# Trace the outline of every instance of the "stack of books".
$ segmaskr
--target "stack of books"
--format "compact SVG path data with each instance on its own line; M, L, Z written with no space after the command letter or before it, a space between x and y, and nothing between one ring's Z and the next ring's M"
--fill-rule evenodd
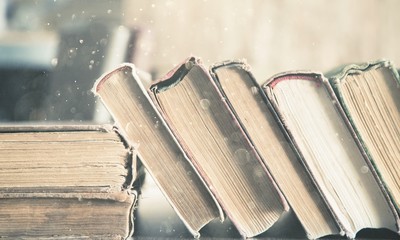
M136 176L136 154L112 126L80 125L22 125L14 126L0 126L0 217L0 236L9 239L88 239L124 239L133 233L133 216L137 193L132 187Z

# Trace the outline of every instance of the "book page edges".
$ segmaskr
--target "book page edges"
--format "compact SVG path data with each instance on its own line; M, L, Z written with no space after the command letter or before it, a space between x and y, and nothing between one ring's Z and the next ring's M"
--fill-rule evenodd
M23 123L19 124L13 123L2 123L0 126L0 133L34 132L59 132L86 131L90 131L113 132L113 126L109 124L84 124L62 123L54 123L32 122L27 123Z
M335 93L327 78L323 77L323 82L325 87L328 92L337 111L339 112L340 116L345 123L347 128L354 140L362 156L364 161L367 165L379 187L381 192L389 207L391 211L393 217L394 223L398 233L400 233L399 226L400 226L400 222L398 213L391 199L386 187L383 183L377 171L372 162L370 157L363 146L361 140L357 134L346 114L340 103L340 102Z
M170 136L173 140L177 146L182 152L185 158L191 165L196 174L197 174L203 183L215 203L215 205L218 209L220 221L223 222L225 218L224 213L221 207L215 198L211 193L209 189L200 175L190 162L187 157L187 156L173 134L172 133L170 128L168 127L149 94L150 90L147 90L144 86L136 72L136 68L134 64L128 63L123 63L120 67L115 69L110 72L103 74L96 82L92 90L97 97L101 98L98 92L101 90L101 86L110 76L119 71L126 69L130 72L135 80L139 86L142 92L147 99L149 103L155 111L163 125L165 126ZM143 164L146 168L148 172L152 177L158 187L184 224L191 233L196 238L200 237L199 229L194 229L187 223L170 198L169 198L164 189L159 182L152 172L151 169L146 166L146 162L144 160ZM126 139L127 142L132 149L136 149L136 143L130 142ZM123 129L119 127L117 123L115 125L119 132L124 135ZM139 159L142 159L141 154L135 151ZM111 115L114 117L116 115L111 111L109 110ZM207 223L203 224L206 225Z
M348 108L344 101L344 98L341 91L340 86L346 77L351 74L357 74L366 71L383 67L384 68L388 68L398 86L400 86L399 74L390 61L386 60L377 60L377 61L360 64L350 64L335 70L336 74L329 76L329 83L332 89L338 100L338 104L342 110L342 115L348 125L353 136L362 153L367 164L371 170L374 176L382 190L385 198L386 198L391 208L393 213L396 220L397 232L400 233L400 225L399 206L395 205L389 190L383 181L380 176L379 169L376 168L371 155L369 151L361 137L357 129L353 123L353 119L348 110Z
M198 169L193 162L189 160L191 156L187 151L185 147L179 141L173 132L175 131L169 127L166 121L167 117L160 108L158 104L154 104L157 102L156 96L156 92L163 89L158 87L158 84L162 84L166 82L169 82L174 85L178 83L182 80L182 76L186 74L194 65L195 63L199 63L201 59L191 56L182 63L178 65L165 76L154 83L147 89L142 88L142 90L148 99L150 103L163 125L166 129L170 136L181 152L186 160L190 165L205 187L213 200L218 210L220 220L222 223L225 219L225 214L217 198L210 189L205 180L202 173Z
M306 77L303 79L312 79L315 81L322 83L324 78L322 73L311 71L306 71L300 70L298 71L283 72L273 76L269 79L262 85L263 93L264 97L268 99L272 107L272 112L278 123L282 128L285 135L293 147L295 153L309 175L311 180L313 181L321 197L325 203L336 223L342 236L344 235L348 236L352 234L347 231L339 219L331 205L328 203L327 198L324 192L323 192L315 179L315 177L305 160L303 155L299 149L296 139L293 136L290 130L287 126L282 116L283 116L278 106L275 101L272 90L279 82L287 80L293 79L298 74ZM289 75L293 78L288 78ZM317 76L317 78L314 77Z
M237 114L234 108L223 89L216 73L217 69L223 67L234 67L241 70L245 71L248 75L254 85L257 86L259 92L262 97L262 92L260 87L257 81L251 71L251 66L248 64L246 59L238 59L236 60L229 60L214 64L210 66L209 71L211 77L214 84L218 91L222 96L226 105L228 106L229 111L239 125L241 130L245 135L248 141L255 150L256 154L261 161L261 163L269 178L277 191L282 203L283 203L285 211L289 211L290 206L286 198L279 187L276 181L273 177L268 167L262 159L254 145L249 133L247 131L243 126L243 124Z
M22 198L26 199L31 198L50 198L67 199L88 200L109 200L113 201L122 202L129 201L134 190L124 190L122 191L106 193L108 192L79 192L71 193L73 192L68 193L56 192L0 192L0 199L13 199Z
M249 146L254 146L250 143L249 139L240 125L232 111L227 103L225 98L219 90L216 84L204 66L199 58L193 56L188 58L180 65L176 67L174 72L168 74L169 78L168 77L164 77L159 80L150 87L150 91L151 97L154 102L157 102L157 98L156 96L157 92L162 91L174 86L180 82L184 78L191 68L196 66L200 68L205 74L216 90L219 96L223 103L226 107L231 117L234 122L238 127L243 135L244 135L246 140L249 144ZM277 186L269 172L265 169L264 169L272 183L276 191L279 196L283 209L285 212L289 211L289 206L285 198ZM201 177L206 184L210 185L208 188L218 202L219 197L217 192L213 192L210 188L214 189L216 188L212 188L210 179L206 178L204 173L202 173L201 167L191 161L189 161L194 167ZM240 230L239 224L234 221L230 216L229 211L225 211L225 213L237 227L239 231L242 236L247 237L245 233ZM168 118L163 112L160 106L156 105L157 110L158 110L163 118L167 120L163 122L167 125ZM188 147L182 146L185 156L189 156L190 159L191 154L185 149ZM263 169L265 166L257 153L255 154ZM185 68L184 74L183 74L177 70ZM171 132L172 136L174 130L167 126L167 127ZM164 86L168 84L172 84L172 86ZM174 136L175 140L180 136Z
M138 177L139 168L138 165L138 154L136 150L129 144L127 139L125 138L123 134L121 134L119 129L117 125L113 124L113 130L119 137L123 143L128 152L127 163L128 170L128 175L124 184L123 189L128 190L132 189L134 184Z
M192 156L187 146L180 144L178 138L180 137L172 133L176 130L172 128L166 123L168 121L168 117L163 112L160 106L157 103L155 106L157 110L161 117L163 123L180 147L185 157L193 167L194 171L199 175L201 179L204 183L207 189L213 197L214 201L218 202L218 206L221 216L221 222L223 222L225 218L225 214L230 218L229 212L223 210L223 209L219 203L218 193L213 192L216 191L210 189L214 189L210 183L210 180L206 176L201 167L194 162L189 160ZM192 58L187 58L184 62L177 66L174 70L169 72L166 76L162 78L157 81L151 86L149 91L152 101L157 102L157 98L156 96L159 91L163 91L169 88L163 86L166 82L170 83L174 86L180 82L193 66L192 64L187 62L193 62ZM235 226L238 225L231 219Z
M267 80L263 85L264 93L270 100L277 117L279 118L279 123L283 125L287 133L296 149L296 151L310 175L313 181L317 184L314 177L302 155L295 140L287 127L281 117L282 115L279 110L279 108L276 104L270 91L273 87L285 78L285 76L292 76L295 78L296 74L303 75L319 76L315 80L320 82L325 88L335 107L355 142L366 163L371 171L373 176L377 183L393 215L398 232L400 233L399 227L400 223L399 217L395 207L391 200L386 188L382 182L366 151L363 147L360 140L340 103L330 82L322 73L313 71L293 71L291 72L286 72L278 74ZM345 231L345 235L350 236L355 234L348 232L343 226L343 224L338 219L333 209L327 204L341 229ZM318 186L318 189L325 202L328 203L324 194Z
M56 239L90 239L94 238L105 239L127 239L133 235L134 231L134 213L137 207L137 191L131 191L127 193L124 201L116 201L119 202L125 202L129 204L128 208L126 210L127 215L126 222L123 224L127 226L126 227L124 236L119 234L111 235L74 235L73 233L70 235L48 236L23 236L23 239ZM76 201L91 200L98 200L115 201L115 199L109 199L97 196L92 196L81 198L74 196L75 197L70 196L66 197L67 196L30 196L30 198L34 198L39 199L41 198L46 199L67 199L76 198ZM6 198L22 198L19 196L6 196ZM0 198L4 198L1 195Z
M136 164L132 161L134 161L133 155L135 154L132 150L127 148L125 141L122 137L112 125L106 124L97 125L93 124L81 124L77 125L69 124L62 124L50 125L38 123L28 124L22 124L22 125L11 123L13 124L0 125L0 133L29 133L36 132L34 133L47 132L55 133L70 132L74 132L97 131L107 133L115 133L121 140L127 152L127 166L128 174L127 179L123 186L114 186L104 187L103 190L96 192L74 192L62 193L61 190L57 192L52 191L52 190L40 192L33 192L26 188L26 191L22 190L2 192L0 188L0 198L29 198L33 197L44 198L48 197L55 198L72 198L87 199L91 198L96 199L106 199L118 201L125 201L126 198L125 193L130 190L136 177Z

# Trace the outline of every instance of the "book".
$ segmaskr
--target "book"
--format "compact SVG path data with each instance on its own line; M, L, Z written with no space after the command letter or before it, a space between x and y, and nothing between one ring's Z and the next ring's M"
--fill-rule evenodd
M263 88L283 126L309 172L332 210L339 224L348 237L354 238L361 229L372 228L378 229L383 228L398 232L398 216L390 202L387 193L381 186L381 182L357 139L328 81L321 73L305 71L294 71L275 75L263 84Z
M295 152L292 148L290 142L277 122L268 100L263 93L258 83L251 72L250 66L243 60L235 60L216 63L210 67L211 74L219 90L246 133L279 187L286 198L290 206L303 226L308 238L314 239L329 235L335 235L340 233L340 229L316 186L301 162L297 157Z
M190 232L196 237L200 236L200 229L214 219L219 217L223 220L224 214L204 183L188 160L181 147L173 137L154 106L143 83L139 77L134 64L124 64L100 77L94 86L93 91L99 97L113 117L120 132L131 146L137 150L139 158L169 202Z
M395 206L399 209L400 205L400 171L397 166L400 164L400 94L399 87L400 83L398 73L391 62L386 60L379 60L374 62L359 64L351 64L336 70L329 78L331 84L346 115L369 158L372 162L392 199Z
M0 130L0 214L0 238L43 238L47 239L70 238L92 238L125 239L133 234L133 217L136 199L136 190L132 187L136 177L136 154L126 144L119 134L109 126L85 125L1 125Z
M210 76L198 58L190 57L178 65L163 78L150 85L151 97L155 105L176 139L182 146L186 154L220 204L229 218L243 237L252 237L258 235L271 227L288 208L287 203L253 147L215 85Z

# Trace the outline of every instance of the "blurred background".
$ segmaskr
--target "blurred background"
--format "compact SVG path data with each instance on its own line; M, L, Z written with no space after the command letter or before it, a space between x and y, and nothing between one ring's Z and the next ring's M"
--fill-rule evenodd
M198 0L194 1L174 0L95 0L2 0L0 4L0 122L63 122L67 121L113 123L112 119L91 92L94 81L104 73L124 62L132 62L154 79L161 77L190 55L197 55L207 67L214 63L231 59L247 59L257 80L261 83L274 74L284 71L306 69L324 72L346 63L370 61L385 58L400 64L400 13L400 0L335 0L325 1L303 0ZM151 179L147 178L147 185L143 186L137 214L136 236L191 237L188 232L155 186ZM236 229L228 222L223 224L215 223L206 227L202 236L237 236ZM304 236L295 219L291 219L293 225L270 230L266 236Z
M230 59L247 59L257 80L261 83L276 73L289 70L308 69L324 72L346 63L370 61L385 58L400 64L399 30L400 18L399 12L400 2L396 0L343 0L323 1L301 0L221 0L217 1L201 0L194 1L172 0L161 1L133 0L4 0L0 2L0 104L0 121L29 121L34 120L59 121L88 121L106 122L110 120L105 111L96 103L90 90L95 80L103 73L125 61L133 62L141 69L150 73L154 79L159 78L190 55L200 56L205 65Z
M201 56L205 64L211 64L217 61L235 58L246 58L259 82L263 82L272 75L282 71L301 69L312 69L324 72L339 65L350 62L368 61L384 57L400 64L399 31L400 17L399 13L400 2L395 0L341 0L323 1L301 0L263 0L175 1L125 1L125 23L130 26L138 24L146 29L153 40L148 58L157 74L162 74L190 54Z

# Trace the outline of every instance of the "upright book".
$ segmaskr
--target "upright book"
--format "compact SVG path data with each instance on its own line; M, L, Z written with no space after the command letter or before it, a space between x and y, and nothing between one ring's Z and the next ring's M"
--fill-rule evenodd
M113 117L121 133L132 146L137 150L139 157L146 168L188 229L194 236L198 237L200 229L210 221L220 216L223 220L223 213L198 174L186 158L180 146L173 137L156 110L142 82L138 77L136 68L131 64L123 64L123 65L103 75L96 83L93 90L101 99Z
M264 90L294 145L304 163L319 188L322 195L330 206L347 236L354 238L358 231L365 228L385 228L398 232L398 216L390 202L386 191L381 187L381 183L353 131L327 79L321 74L313 72L288 72L274 76L263 85Z
M286 138L284 132L274 117L274 113L271 109L269 101L265 98L259 85L251 72L250 67L245 61L240 60L220 62L210 67L210 71L216 84L223 96L249 137L251 142L276 181L278 186L282 191L294 212L303 226L308 238L313 239L328 235L334 235L339 234L340 229L321 195L301 162L297 157L295 151L291 148L290 140Z
M400 170L398 166L400 165L400 83L398 73L391 62L383 60L369 63L348 65L338 71L334 74L330 76L330 82L345 112L347 117L363 146L368 156L376 168L396 207L399 209L400 205Z
M234 116L209 74L205 69L198 58L190 57L183 63L179 65L160 80L150 87L152 99L161 115L193 164L223 208L230 219L244 237L250 237L255 236L265 231L275 223L288 208L286 201L278 189L275 183Z
M85 238L125 239L133 234L133 215L136 199L136 191L131 188L136 176L136 154L128 148L125 142L116 131L110 127L89 125L75 126L69 125L43 126L8 126L0 126L0 217L0 237L28 239L32 238L55 239Z

